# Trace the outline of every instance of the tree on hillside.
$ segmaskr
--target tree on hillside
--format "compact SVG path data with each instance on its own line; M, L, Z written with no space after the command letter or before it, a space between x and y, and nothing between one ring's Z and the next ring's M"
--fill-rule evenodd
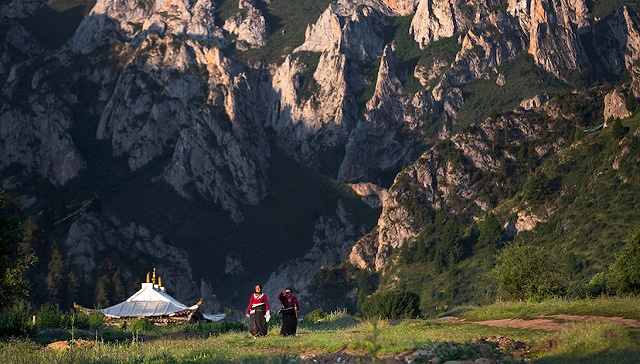
M564 295L568 287L568 283L565 277L565 263L556 255L540 247L513 243L505 247L497 256L497 264L492 273L498 284L499 292L504 296L511 299L530 299L547 298Z
M497 246L501 244L504 240L504 233L501 225L497 217L490 211L486 216L484 220L480 225L479 230L478 242L477 243L480 248L488 246Z
M420 297L412 292L395 289L393 290L376 292L363 303L361 313L368 318L395 319L415 318L420 315Z
M63 279L65 272L65 267L63 257L58 247L56 245L52 251L50 260L48 266L48 270L46 278L46 286L49 298L52 302L60 302L64 292L64 284Z
M610 278L617 294L640 293L640 225L637 225L631 232L627 239L627 243L610 268Z
M11 205L8 197L4 191L0 189L0 308L4 307L11 303L15 299L22 298L28 294L28 285L23 275L26 270L35 263L35 257L32 253L28 253L23 243L23 228L11 211Z
M547 199L551 194L552 190L550 184L551 184L549 179L545 173L541 171L537 171L524 185L524 197L531 205L536 206L542 205Z

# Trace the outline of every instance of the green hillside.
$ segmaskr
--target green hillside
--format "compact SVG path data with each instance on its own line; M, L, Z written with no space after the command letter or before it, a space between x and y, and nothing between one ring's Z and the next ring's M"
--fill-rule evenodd
M473 200L455 199L447 206L436 211L417 200L407 200L402 202L423 225L421 233L396 250L381 273L354 272L353 268L341 267L319 273L317 291L336 290L336 298L357 287L365 291L353 305L360 307L365 296L375 291L399 290L417 293L420 297L420 307L423 315L434 315L451 307L467 304L488 304L503 296L492 272L504 247L525 246L524 251L532 251L544 257L549 270L557 272L559 285L551 296L584 297L598 293L589 283L595 275L608 269L633 228L640 223L640 183L640 115L637 111L633 116L601 130L586 133L583 129L601 122L601 111L590 97L598 99L602 93L592 89L589 93L560 95L551 102L567 113L573 113L574 118L553 124L555 129L522 147L501 145L497 148L512 148L511 154L523 156L502 169L506 173L472 172L477 180L475 194L484 200L495 201L490 213L475 223L472 217L479 212ZM515 222L521 210L542 220L530 231L522 231L514 238L507 238L504 229L508 222ZM526 152L553 140L571 140L570 147L545 160L539 160ZM400 186L405 180L398 178L395 187L411 192L411 184ZM446 152L451 146L442 145L434 147ZM460 158L456 151L450 151L450 158ZM515 115L507 113L498 117L511 118ZM529 118L541 117L530 113Z

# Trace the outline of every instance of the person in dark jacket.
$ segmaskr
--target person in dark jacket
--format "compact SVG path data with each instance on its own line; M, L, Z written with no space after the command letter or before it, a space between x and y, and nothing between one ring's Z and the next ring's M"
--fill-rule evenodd
M298 316L298 312L300 307L298 301L294 295L293 297L292 287L287 287L283 292L279 293L277 297L283 305L283 308L279 311L282 315L282 324L280 333L284 336L295 335L297 330Z

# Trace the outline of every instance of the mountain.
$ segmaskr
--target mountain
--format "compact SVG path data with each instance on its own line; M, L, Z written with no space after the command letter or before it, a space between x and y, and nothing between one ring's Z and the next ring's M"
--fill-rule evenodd
M425 269L449 285L450 292L461 292L474 274L485 274L496 252L481 252L474 240L474 223L494 212L510 238L552 246L559 229L565 233L584 226L562 211L586 213L586 221L606 221L604 240L586 243L588 252L615 240L614 247L592 255L570 247L590 268L579 271L582 282L613 259L624 230L639 219L633 208L590 210L576 190L615 202L613 190L631 191L622 200L635 202L637 129L635 105L640 94L640 20L635 2L528 0L488 1L378 0L297 2L292 0L115 0L4 0L0 2L0 175L3 186L39 221L31 242L41 261L30 277L37 287L45 283L54 246L63 251L66 277L66 300L92 305L98 280L115 285L114 270L104 267L117 267L129 291L155 265L175 297L187 303L204 297L208 310L242 306L255 283L263 283L270 295L291 284L311 306L322 301L322 287L330 277L344 273L342 290L355 301L358 291L349 274L378 282L382 289L411 281L411 290L420 291L424 307L433 303L440 289L407 279L418 244L434 254ZM617 139L617 150L601 140L614 119L622 119L629 132ZM467 292L441 302L476 302L496 295L490 286L481 296ZM615 182L596 187L593 171L603 172ZM609 161L614 168L582 164L591 159ZM41 290L32 299L37 302L49 300L51 294ZM583 131L606 122L604 130L587 134ZM448 232L436 227L437 223L458 227ZM550 195L531 187L538 180Z

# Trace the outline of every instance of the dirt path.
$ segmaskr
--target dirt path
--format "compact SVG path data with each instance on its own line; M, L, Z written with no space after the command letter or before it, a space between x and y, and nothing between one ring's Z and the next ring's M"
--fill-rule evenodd
M452 322L466 322L495 327L507 327L525 329L538 330L557 331L571 325L576 322L592 322L615 323L628 327L640 328L640 321L638 320L619 317L591 316L586 316L562 314L542 316L533 319L501 319L473 322L453 317L444 317L440 319L441 321Z

